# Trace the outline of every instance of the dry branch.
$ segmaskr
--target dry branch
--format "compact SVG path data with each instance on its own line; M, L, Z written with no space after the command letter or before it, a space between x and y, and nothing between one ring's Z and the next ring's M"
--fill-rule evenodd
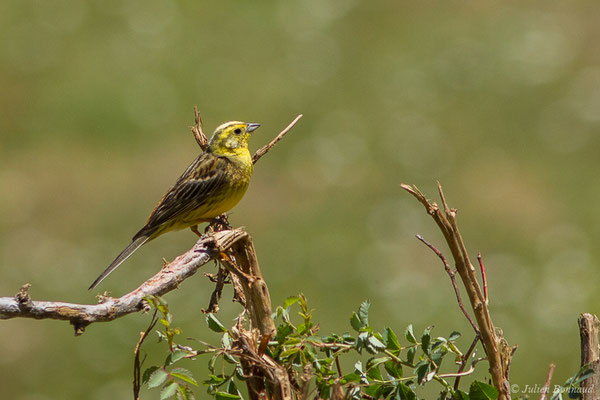
M430 202L416 186L402 184L401 187L412 195L423 204L429 214L434 220L443 234L454 259L456 269L462 281L469 298L481 336L481 341L488 360L493 384L499 393L498 399L503 400L510 399L510 389L508 379L508 371L512 354L505 340L497 334L489 312L487 301L478 281L475 268L471 262L462 237L458 228L456 218L456 210L449 208L440 184L438 182L438 189L442 204L442 209L434 202Z
M202 238L195 244L193 248L162 268L159 272L145 282L135 290L119 298L100 296L100 303L91 305L46 301L32 301L27 293L28 286L21 289L16 297L0 297L0 319L7 319L19 317L23 318L68 320L74 326L76 335L82 334L86 326L95 322L107 322L134 312L138 312L147 308L145 298L152 295L161 296L179 287L182 281L196 273L198 269L219 255L218 249L225 249L235 244L237 240L247 237L247 233L241 229L235 229L215 233Z

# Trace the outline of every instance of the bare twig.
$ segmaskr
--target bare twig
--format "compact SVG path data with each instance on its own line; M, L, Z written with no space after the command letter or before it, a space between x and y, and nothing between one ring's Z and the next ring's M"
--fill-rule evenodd
M476 271L469 258L462 236L459 231L456 219L456 210L449 207L440 184L438 182L438 191L442 202L443 210L435 203L428 200L419 189L412 185L401 184L401 187L415 197L426 208L427 212L435 221L443 235L452 254L457 271L468 295L478 328L481 334L481 341L490 366L490 372L493 384L499 393L499 400L510 400L510 389L508 379L508 367L510 363L511 353L505 340L496 334L496 329L493 323L482 291L476 275Z
M194 274L200 268L218 255L217 249L229 248L242 238L247 237L247 233L241 229L235 229L215 233L204 237L197 242L192 249L177 258L132 292L126 294L119 298L103 297L101 303L92 305L45 301L33 301L22 295L20 299L13 297L0 297L0 319L22 318L67 320L74 326L76 335L82 334L88 325L95 322L107 322L131 313L142 311L144 307L144 299L148 296L154 295L159 296L178 288L181 282Z
M155 310L150 323L148 327L145 332L140 332L140 338L137 343L134 352L135 355L134 360L134 376L133 385L134 399L139 400L139 394L141 387L141 366L144 361L140 362L140 352L141 346L144 341L147 337L158 321L158 318L156 317L158 310Z
M554 364L550 364L546 379L544 385L541 390L540 400L546 400L548 394L555 366Z
M284 137L287 133L298 121L304 115L300 114L285 128L268 144L257 150L253 156L253 163L255 163L263 156L279 141Z
M592 376L581 382L581 388L582 400L598 400L598 377L600 357L599 352L599 342L598 335L599 321L595 314L584 313L580 315L578 322L580 331L581 351L581 366L589 365L593 368L594 372Z
M450 278L452 285L454 289L458 304L463 313L470 323L476 334L478 339L480 334L478 328L465 308L461 298L459 290L457 286L455 276L457 271L450 268L448 263L446 259L442 253L438 249L428 242L420 235L416 235L417 239L419 240L432 250L442 261L445 269Z

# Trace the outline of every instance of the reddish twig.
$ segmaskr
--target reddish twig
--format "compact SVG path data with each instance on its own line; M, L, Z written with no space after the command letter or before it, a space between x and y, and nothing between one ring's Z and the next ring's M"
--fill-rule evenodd
M444 265L446 271L450 278L452 285L454 289L458 304L463 313L468 320L477 335L480 333L478 328L467 311L463 304L457 284L455 276L457 272L456 270L452 270L443 254L435 247L424 239L421 235L416 235L416 238L426 245L428 247L440 258Z
M547 396L549 392L550 385L552 378L555 366L554 364L550 364L546 380L543 387L542 386L540 400L546 400Z
M477 256L478 261L480 268L482 276L483 287L484 295L484 299L487 306L489 304L488 300L487 283L486 275L484 265L483 265L481 253L479 252Z

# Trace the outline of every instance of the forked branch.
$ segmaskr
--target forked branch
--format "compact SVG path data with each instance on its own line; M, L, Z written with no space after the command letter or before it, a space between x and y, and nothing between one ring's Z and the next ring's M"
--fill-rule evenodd
M510 399L510 388L508 380L508 373L512 352L505 340L497 334L489 312L487 299L478 281L475 268L471 262L462 237L458 228L456 217L456 210L449 207L440 184L438 182L438 189L442 204L442 209L434 202L429 201L417 187L402 183L401 187L412 195L426 208L427 212L435 221L443 235L453 256L455 267L467 292L479 331L481 335L481 339L489 364L493 384L499 392L499 400L505 400Z

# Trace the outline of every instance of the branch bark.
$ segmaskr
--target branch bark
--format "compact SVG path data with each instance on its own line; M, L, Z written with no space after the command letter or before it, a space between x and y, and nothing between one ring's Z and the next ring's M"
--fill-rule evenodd
M598 377L600 357L599 352L599 341L598 336L599 320L594 314L584 313L580 315L578 322L580 331L581 347L581 366L590 365L594 370L594 375L581 382L581 388L582 400L594 400L598 399L598 387L599 377Z
M496 334L496 329L491 318L487 302L478 281L475 268L471 262L462 237L458 228L456 217L456 210L449 208L440 184L438 182L438 191L441 199L443 210L434 202L430 202L419 189L412 185L401 184L401 187L415 197L426 208L427 212L435 221L443 235L451 251L455 263L455 267L467 292L481 336L481 341L488 360L493 384L499 393L498 399L503 400L510 399L510 388L508 380L508 371L512 354L508 345L504 339Z

